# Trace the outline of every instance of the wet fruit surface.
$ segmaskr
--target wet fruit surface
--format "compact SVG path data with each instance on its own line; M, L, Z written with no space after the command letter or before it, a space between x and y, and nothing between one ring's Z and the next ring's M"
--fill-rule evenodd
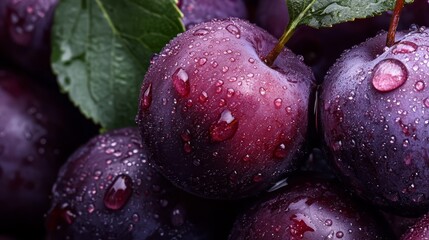
M308 240L325 239L391 239L391 234L382 219L369 208L354 200L343 191L342 187L333 181L318 179L313 175L310 177L305 175L297 179L289 180L287 186L261 200L256 204L242 214L242 215L235 223L229 239L234 240L290 239L293 240L304 239Z
M146 75L142 86L138 122L145 144L158 169L174 183L184 189L198 195L210 198L239 198L251 195L268 188L284 174L293 170L302 151L307 132L309 102L314 80L312 73L291 51L284 50L271 69L261 60L273 47L276 40L265 32L242 20L233 18L222 21L214 21L198 25L171 41L158 56Z
M24 70L33 74L45 76L50 74L50 32L54 10L58 0L2 0L0 3L0 53L11 62Z
M225 238L223 226L230 222L227 205L197 199L176 189L153 169L147 161L146 154L141 144L141 139L136 128L124 128L105 133L94 138L76 151L61 170L59 177L53 189L53 198L52 207L48 214L47 223L50 239L195 239L220 239ZM221 215L223 223L217 222Z
M429 239L429 217L428 215L424 215L417 223L410 227L406 233L399 239L403 240L424 240Z
M55 180L59 168L65 161L69 153L83 141L90 132L80 132L86 130L82 121L70 113L71 104L67 102L54 90L35 84L31 79L8 71L0 70L0 211L0 231L13 229L17 227L35 227L42 223L43 214L47 211L49 203L49 195L51 187ZM78 132L73 126L73 124L80 127Z
M321 120L323 127L325 140L333 161L343 177L361 196L380 206L394 210L401 214L422 213L429 207L428 163L429 119L428 111L429 107L427 83L429 79L429 31L423 28L405 34L398 33L396 44L390 48L384 48L386 35L382 34L354 48L340 59L327 76L323 85L320 104Z

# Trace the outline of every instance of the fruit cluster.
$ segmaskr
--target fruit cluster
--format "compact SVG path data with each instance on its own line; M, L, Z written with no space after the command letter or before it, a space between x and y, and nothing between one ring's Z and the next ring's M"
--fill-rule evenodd
M395 239L412 240L429 238L429 136L429 28L429 19L424 12L429 12L429 1L418 0L404 8L394 44L385 44L391 35L381 30L388 27L391 13L336 25L328 29L300 28L275 58L268 59L289 19L284 0L217 0L179 0L176 5L184 15L182 20L187 31L174 38L157 54L152 57L150 66L140 86L141 90L136 111L136 125L99 133L99 126L87 120L60 90L50 67L50 33L57 0L1 0L0 5L0 239L256 239Z

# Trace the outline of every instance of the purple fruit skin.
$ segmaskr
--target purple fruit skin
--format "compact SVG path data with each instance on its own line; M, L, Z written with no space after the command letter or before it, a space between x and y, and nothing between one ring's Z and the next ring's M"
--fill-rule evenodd
M379 35L352 49L344 54L330 70L322 86L319 109L325 142L332 161L342 177L359 195L380 207L388 209L402 215L417 214L425 213L429 206L429 167L428 147L429 135L428 125L429 113L428 89L429 75L428 55L429 51L429 30L422 28L404 36L404 32L397 32L397 43L384 51L386 34ZM375 68L376 64L385 59L397 59L404 69L392 68L385 71L394 76L406 73L407 78L397 78L406 80L403 85L386 92L382 92L376 89L372 81L377 72Z
M286 1L282 0L259 0L256 12L255 23L259 26L265 29L270 33L277 38L280 38L283 34L288 24L289 20L289 16Z
M54 12L58 0L2 0L0 3L0 54L7 60L26 72L44 77L51 76L50 59L50 34Z
M208 21L214 19L222 19L230 17L236 17L246 19L247 17L247 10L245 2L242 0L219 0L215 1L207 0L179 0L178 5L184 16L182 20L187 30L188 29L197 24Z
M290 51L285 49L276 60L272 70L260 59L272 49L276 40L264 31L240 19L233 18L228 20L207 22L196 26L171 41L163 50L147 72L142 86L139 111L137 121L145 144L148 150L148 157L153 160L159 171L175 184L185 190L206 198L235 199L253 195L271 186L283 175L293 170L303 150L307 130L309 102L314 79L310 69ZM220 141L213 141L213 125L228 122L221 120L224 112L230 113L231 129L238 126L235 133L228 135L228 129L224 129L228 137ZM189 92L178 93L172 77L180 68L185 71L189 79ZM275 154L280 147L284 148L282 153ZM229 32L226 28L240 31Z
M400 240L428 240L429 238L429 215L425 214L420 220L408 229L408 231L401 236Z
M288 185L259 200L242 214L236 221L229 237L230 240L255 240L288 239L292 240L305 239L311 240L324 239L392 239L390 230L379 214L373 209L369 208L346 193L341 185L334 181L304 174L297 178L288 179Z
M58 179L53 188L53 197L52 206L48 216L47 226L49 239L155 239L218 239L225 238L222 228L224 223L229 221L227 209L220 208L228 205L205 200L201 200L180 191L167 181L152 168L147 160L145 151L142 147L139 134L137 128L123 128L104 133L93 138L74 153L60 171ZM131 178L131 195L119 204L117 209L107 208L112 205L106 205L104 199L109 187L116 178L125 175ZM217 222L219 215L223 217L223 222Z
M10 230L16 227L34 227L42 222L43 215L49 206L49 193L57 175L57 171L68 155L83 140L86 133L82 133L80 127L70 127L74 124L81 124L69 110L71 106L63 97L59 95L58 90L40 86L32 80L9 71L0 70L0 220L1 224L0 229Z

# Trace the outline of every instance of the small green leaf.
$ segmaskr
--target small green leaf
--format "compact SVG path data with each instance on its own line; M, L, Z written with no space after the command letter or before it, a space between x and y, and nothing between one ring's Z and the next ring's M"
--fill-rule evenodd
M325 27L329 27L335 24L355 20L353 19L371 17L377 15L394 8L395 0L287 0L288 9L290 17L290 22L297 22L297 25L307 25L316 28ZM406 3L410 3L414 0L406 0ZM309 11L306 11L307 7Z
M54 21L52 43L53 50L52 57L52 66L57 76L62 89L68 93L71 99L81 110L84 114L106 129L110 129L134 125L134 120L137 110L139 90L153 53L159 52L164 45L172 38L185 29L180 21L181 15L174 0L61 0L57 7Z

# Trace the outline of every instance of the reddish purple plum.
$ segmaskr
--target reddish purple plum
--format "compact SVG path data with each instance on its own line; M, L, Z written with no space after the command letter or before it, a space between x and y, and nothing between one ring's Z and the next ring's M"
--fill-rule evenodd
M50 89L25 77L9 71L0 70L0 223L0 232L17 230L20 234L24 228L42 227L43 214L48 210L50 189L56 178L58 169L65 161L67 157L81 142L86 140L89 134L82 118L65 98L65 96L59 94L58 89Z
M19 68L27 72L45 77L51 76L50 59L50 54L51 50L50 43L50 34L54 12L58 0L0 0L0 53L4 58L10 60L7 62L12 62Z
M161 52L151 65L145 77L141 90L140 104L137 120L149 157L154 163L159 171L180 188L206 198L233 199L249 196L270 188L279 178L295 169L299 161L299 156L303 154L308 125L309 104L314 85L314 78L310 69L295 55L287 49L283 50L272 67L268 67L262 59L276 45L276 40L265 31L241 19L232 18L224 20L216 20L195 26L171 41Z
M105 239L151 239L155 240L168 239L224 239L228 230L222 228L230 222L228 208L221 209L227 205L199 199L178 190L153 169L147 160L145 150L142 146L141 139L137 128L123 128L104 133L95 137L77 150L62 168L53 189L53 199L51 208L48 215L48 239L78 239L82 240Z
M187 29L199 23L205 22L214 19L222 19L230 17L247 18L247 9L244 0L218 0L214 1L208 0L178 0L178 6L184 15L182 20L186 28Z
M343 190L343 186L332 180L318 178L314 175L303 174L300 178L288 179L287 186L265 197L244 212L236 221L229 237L230 240L263 240L284 239L297 240L302 239L306 240L341 239L392 239L392 234L386 223L376 211L355 200Z
M421 28L407 32L398 32L395 44L391 47L385 47L386 34L382 34L370 39L345 53L330 70L323 83L319 106L324 138L331 160L342 177L359 195L378 206L401 215L423 214L429 207L429 146L429 97L429 54L429 29Z

